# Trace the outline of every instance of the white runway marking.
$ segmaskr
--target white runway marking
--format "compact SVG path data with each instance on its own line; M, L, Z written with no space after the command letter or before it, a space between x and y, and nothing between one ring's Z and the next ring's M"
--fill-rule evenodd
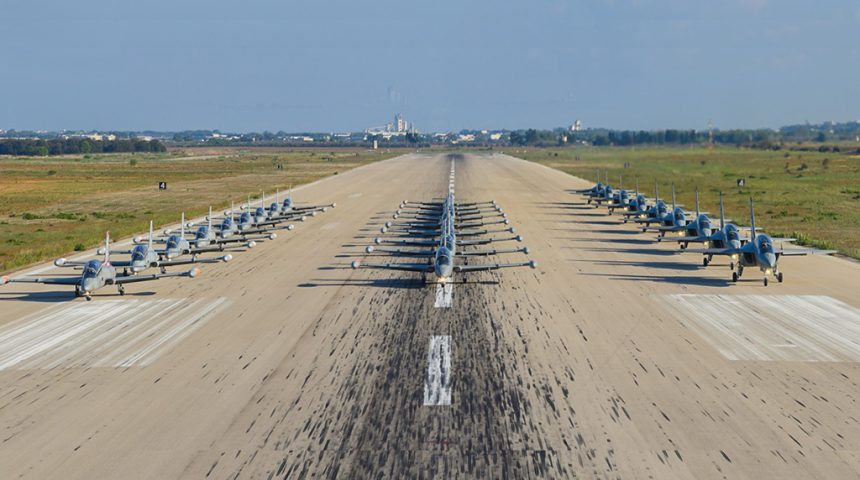
M708 295L680 294L666 296L681 321L698 334L729 360L766 361L803 361L860 362L860 310L828 296L759 295Z
M64 304L15 321L0 328L0 370L13 369L38 369L88 367L126 367L147 365L205 323L225 302L223 298L192 301L177 299L149 300L97 300L92 302Z
M446 406L451 405L451 357L450 336L433 336L430 340L428 354L428 370L424 390L424 406Z
M453 289L453 284L440 284L437 285L435 301L435 308L451 308L453 303L453 297L452 299Z

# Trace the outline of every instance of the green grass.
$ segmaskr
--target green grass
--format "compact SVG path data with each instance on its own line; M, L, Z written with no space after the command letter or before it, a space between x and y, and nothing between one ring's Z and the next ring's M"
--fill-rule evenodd
M835 153L770 151L729 148L585 148L504 150L508 154L543 164L591 181L595 180L595 169L608 170L610 183L616 187L622 175L624 188L633 189L635 178L639 178L640 190L653 197L655 179L659 181L661 198L671 200L671 183L675 183L678 201L690 209L694 209L695 189L699 188L702 207L714 216L718 215L718 193L723 190L727 216L740 225L749 225L748 199L751 194L754 199L757 225L774 235L796 237L800 244L832 249L851 257L860 258L860 157ZM745 178L746 186L738 188L736 183L737 178Z
M283 150L208 149L201 151L190 150L163 154L105 154L63 157L0 157L0 273L40 261L98 245L108 229L115 239L144 231L150 219L159 225L177 222L182 211L189 217L204 215L210 205L220 210L234 201L243 202L248 194L257 195L306 183L375 161L399 155L398 151L376 152L361 150ZM168 189L162 192L157 189L158 181L167 181Z

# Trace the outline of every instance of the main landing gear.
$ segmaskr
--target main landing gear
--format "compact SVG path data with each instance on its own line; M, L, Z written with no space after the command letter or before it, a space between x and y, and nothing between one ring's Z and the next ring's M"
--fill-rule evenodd
M125 294L124 286L122 284L118 284L117 287L118 291L121 296L124 296Z

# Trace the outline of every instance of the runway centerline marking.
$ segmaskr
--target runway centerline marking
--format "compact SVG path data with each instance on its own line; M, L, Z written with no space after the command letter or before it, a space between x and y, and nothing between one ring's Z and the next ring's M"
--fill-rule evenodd
M438 284L436 289L435 304L434 303L435 308L451 308L453 303L453 284Z
M729 360L753 361L860 362L860 310L828 296L808 295L716 295L679 294L666 296L669 305L680 320Z
M424 387L424 406L447 406L451 405L451 353L450 336L432 336L430 339L428 353L428 365L427 376Z

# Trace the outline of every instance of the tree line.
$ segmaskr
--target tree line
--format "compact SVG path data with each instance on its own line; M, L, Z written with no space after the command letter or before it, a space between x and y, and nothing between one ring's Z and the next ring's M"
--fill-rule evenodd
M166 152L166 147L158 140L127 139L107 140L94 140L86 138L69 138L67 139L0 139L0 155L27 156L41 156L75 154L106 153L142 152Z

